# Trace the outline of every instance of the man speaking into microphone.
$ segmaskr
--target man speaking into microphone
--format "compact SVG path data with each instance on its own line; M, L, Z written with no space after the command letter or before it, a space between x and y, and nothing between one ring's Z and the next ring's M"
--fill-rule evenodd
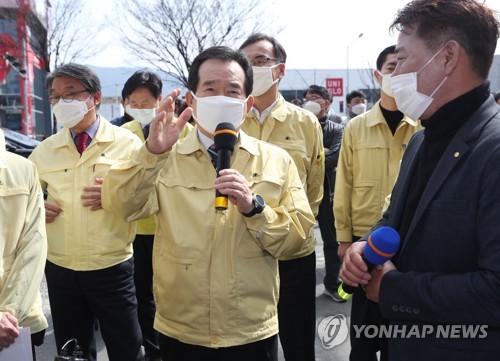
M129 221L156 214L157 225L153 255L154 286L157 309L154 326L160 333L160 347L163 360L277 360L278 257L295 254L304 247L306 237L315 221L294 162L286 151L246 135L240 128L246 113L253 103L252 90L253 80L251 64L243 54L226 47L212 47L199 54L190 68L186 98L189 107L178 118L174 119L174 102L181 90L173 90L160 105L159 114L152 120L148 140L131 161L113 166L103 184L103 207L114 210ZM233 152L221 151L220 144L212 145L221 132L233 140ZM180 132L192 114L197 126L183 139L179 139ZM218 201L214 204L216 196L228 196L228 202ZM219 156L226 157L223 167Z

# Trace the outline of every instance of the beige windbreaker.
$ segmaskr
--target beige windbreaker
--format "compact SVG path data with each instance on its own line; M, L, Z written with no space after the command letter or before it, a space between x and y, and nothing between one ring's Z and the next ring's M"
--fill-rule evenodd
M231 159L231 168L238 170L247 180L252 192L261 196L267 204L263 213L245 218L231 202L226 211L216 211L214 207L216 171L205 148L198 140L198 131L196 126L185 139L179 140L169 153L159 156L149 153L145 147L130 161L112 167L103 185L103 207L113 209L129 221L153 214L157 215L157 226L153 251L154 291L157 310L154 329L181 342L209 347L225 347L245 344L265 339L278 332L277 308L279 283L277 258L299 252L305 245L306 236L315 222L294 162L286 152L279 148L252 138L240 131L239 139Z
M43 196L36 168L33 163L20 156L4 151L0 151L0 300L0 312L7 311L16 317L21 327L30 327L31 333L35 333L47 328L47 321L43 313L40 292L40 286L44 272L47 253L47 242L45 224L45 212Z

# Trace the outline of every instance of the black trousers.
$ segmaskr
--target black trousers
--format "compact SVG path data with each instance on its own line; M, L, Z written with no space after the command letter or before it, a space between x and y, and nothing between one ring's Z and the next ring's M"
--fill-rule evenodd
M387 360L388 342L387 338L380 338L376 337L370 338L365 337L362 331L358 338L354 328L355 324L359 328L363 325L367 326L372 325L378 326L386 324L380 313L378 304L367 299L363 290L359 287L353 295L352 299L351 312L350 338L351 344L351 350L349 358L350 361L378 361L376 354L380 350L380 360L383 361Z
M133 276L133 258L116 265L105 269L90 271L76 271L59 266L47 261L45 270L56 343L59 352L66 341L72 338L76 338L84 353L83 357L91 361L96 361L96 348L94 324L98 319L103 339L105 343L110 361L143 361L141 348L142 340L137 314L137 304Z
M278 361L278 349L277 336L275 335L263 340L244 345L222 348L211 348L183 343L173 338L160 334L159 338L162 361L250 361Z
M137 234L135 238L133 246L134 252L134 278L138 308L138 317L141 330L145 355L151 358L159 358L160 354L158 336L158 332L153 327L156 309L153 292L153 280L152 257L154 239L154 235L141 235Z
M332 202L330 200L330 195L328 179L325 176L324 189L324 195L321 203L320 204L317 219L323 243L323 247L325 260L325 276L323 282L326 288L332 291L336 291L340 283L339 281L340 261L338 254L338 244L337 240Z
M43 344L46 330L45 329L36 333L31 334L31 343L32 351L33 361L36 361L36 357L35 346L40 346Z
M316 264L315 251L311 254L301 258L285 261L279 261L280 285L280 296L278 306L279 330L279 336L286 361L314 361L315 357L316 313L315 315L316 308L315 304L316 298L315 292L316 288Z

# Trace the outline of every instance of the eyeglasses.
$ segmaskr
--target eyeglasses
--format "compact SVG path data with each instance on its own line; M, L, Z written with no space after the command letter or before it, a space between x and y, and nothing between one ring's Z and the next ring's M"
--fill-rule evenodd
M54 96L52 95L48 98L51 105L54 105L59 102L60 99L67 103L71 103L73 100L77 99L76 96L77 95L84 92L91 92L87 89L76 91L63 93L61 96Z
M251 62L251 63L253 66L262 67L269 65L270 62L273 61L275 62L279 60L276 58L271 58L264 55L258 55L260 56L256 56Z

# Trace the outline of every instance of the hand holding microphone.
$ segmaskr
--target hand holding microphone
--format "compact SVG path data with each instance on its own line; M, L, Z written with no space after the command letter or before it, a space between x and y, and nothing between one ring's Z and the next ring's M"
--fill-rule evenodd
M219 123L214 134L214 144L218 155L216 164L217 178L215 183L216 189L215 209L220 210L226 210L228 207L228 197L242 215L246 217L250 217L263 212L266 205L264 200L257 194L252 194L246 179L243 175L236 170L230 168L231 155L238 140L238 135L233 125L229 123Z
M399 234L392 228L388 227L381 227L370 234L362 252L362 258L368 268L368 272L371 272L376 266L384 264L387 261L392 258L399 248L400 240ZM338 289L339 296L346 300L350 298L356 289L357 287L352 286L342 283Z

